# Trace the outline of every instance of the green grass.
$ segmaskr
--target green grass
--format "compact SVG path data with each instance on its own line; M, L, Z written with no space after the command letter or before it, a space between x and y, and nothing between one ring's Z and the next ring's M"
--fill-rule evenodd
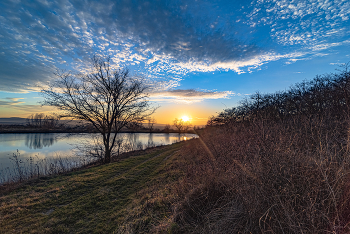
M174 197L170 187L184 174L176 166L177 154L183 142L171 145L157 148L143 155L135 156L113 163L53 177L47 177L20 187L9 193L0 196L0 233L130 233L134 232L141 233L155 232L171 228L171 204Z

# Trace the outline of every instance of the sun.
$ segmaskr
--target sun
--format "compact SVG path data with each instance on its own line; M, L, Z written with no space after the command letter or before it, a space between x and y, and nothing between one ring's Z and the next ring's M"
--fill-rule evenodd
M190 118L187 116L182 116L181 119L185 122L190 121Z

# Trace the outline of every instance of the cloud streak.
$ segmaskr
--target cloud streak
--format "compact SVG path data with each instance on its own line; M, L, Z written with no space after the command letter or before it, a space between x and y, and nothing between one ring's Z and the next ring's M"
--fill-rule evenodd
M25 98L3 98L5 99L0 99L0 106L4 107L7 106L12 106L24 103L23 101L19 101Z
M183 103L195 103L210 99L223 99L228 98L234 94L233 92L229 91L220 92L216 91L200 91L192 89L175 89L173 90L166 91L160 92L155 92L150 94L151 100L153 101L155 100L159 102L160 101L167 101Z

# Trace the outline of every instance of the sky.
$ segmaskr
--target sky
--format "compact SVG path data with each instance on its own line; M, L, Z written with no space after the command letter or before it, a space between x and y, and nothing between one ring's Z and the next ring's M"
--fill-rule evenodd
M156 0L152 1L140 0L65 0L57 1L35 0L1 0L0 8L0 117L26 117L34 113L51 113L57 111L51 107L41 105L43 98L40 93L40 88L56 79L55 72L59 70L69 70L82 72L88 68L94 55L109 56L115 67L128 68L133 76L141 76L157 84L149 94L151 103L158 108L154 116L158 123L171 124L174 119L184 116L190 117L193 125L204 125L209 117L225 109L238 105L242 99L255 92L268 93L285 90L295 83L311 79L318 75L336 72L340 65L350 61L350 2L346 0L202 0Z

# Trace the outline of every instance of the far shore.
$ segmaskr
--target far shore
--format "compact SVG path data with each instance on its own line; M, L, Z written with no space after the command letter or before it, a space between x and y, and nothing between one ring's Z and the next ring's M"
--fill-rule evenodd
M62 129L57 128L53 129L41 128L36 128L28 126L22 125L0 125L0 134L15 133L68 133L98 133L97 131L93 129L78 128L60 128ZM159 129L153 129L151 132L149 129L145 129L131 130L125 129L118 133L179 133L177 130L171 129L167 131ZM180 132L183 133L196 133L192 130L190 130L185 132Z

